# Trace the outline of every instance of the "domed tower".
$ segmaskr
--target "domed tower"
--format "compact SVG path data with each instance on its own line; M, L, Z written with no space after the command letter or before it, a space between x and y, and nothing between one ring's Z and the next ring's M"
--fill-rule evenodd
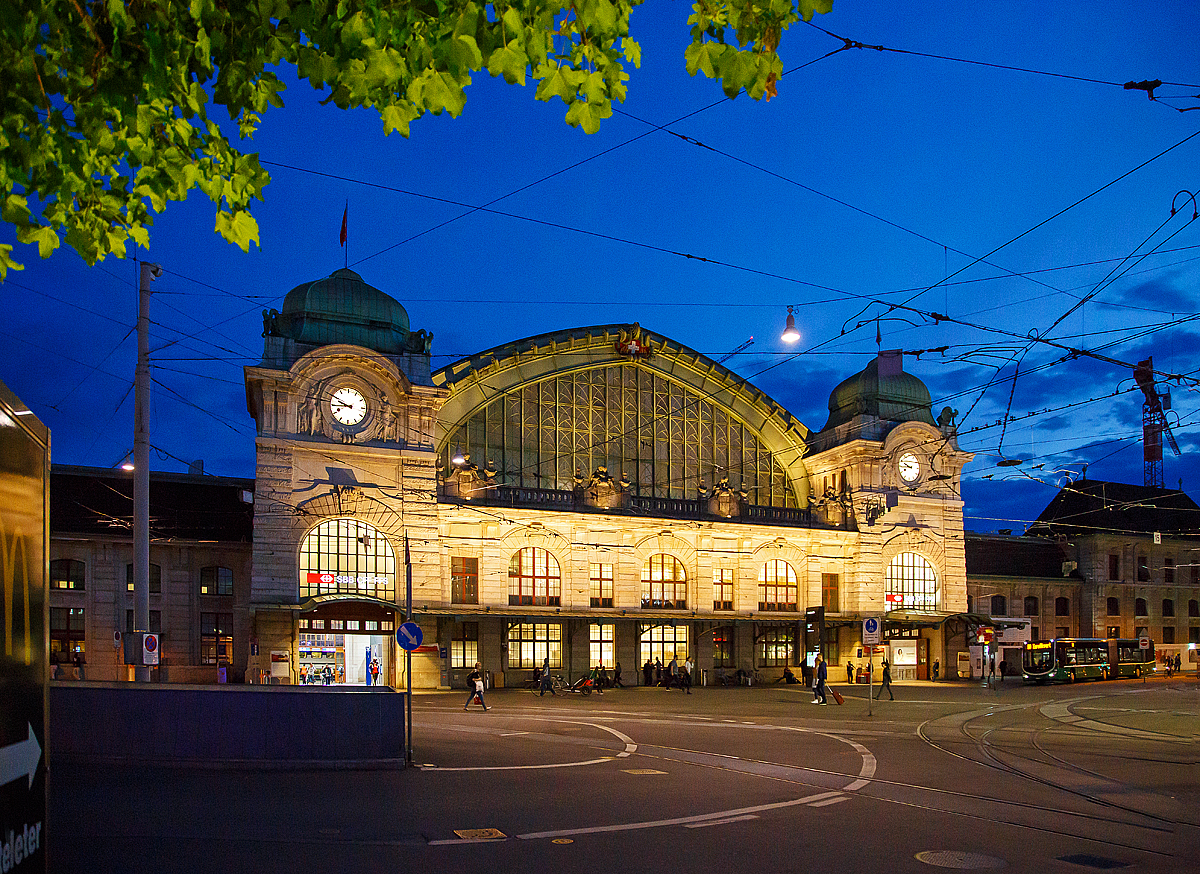
M255 637L263 654L286 651L293 667L301 657L296 641L318 629L358 629L389 677L390 629L394 631L404 573L396 557L403 555L407 538L418 555L436 541L436 459L433 429L447 390L433 386L430 376L431 333L411 330L408 314L400 303L347 268L297 286L286 295L281 310L264 311L264 352L260 364L245 368L247 407L256 424L257 465L251 595ZM413 584L418 596L440 581L421 567ZM278 667L263 663L261 671Z

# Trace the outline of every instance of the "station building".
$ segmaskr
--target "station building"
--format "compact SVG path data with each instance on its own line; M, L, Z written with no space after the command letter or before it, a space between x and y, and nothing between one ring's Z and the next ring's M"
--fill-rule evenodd
M431 371L432 334L412 328L402 304L347 269L291 290L279 311L264 312L263 359L245 370L247 408L256 425L254 481L190 479L225 489L217 503L249 509L250 535L157 537L152 523L152 562L163 564L162 591L150 595L163 630L167 680L227 662L233 676L251 682L294 683L332 673L333 682L366 683L374 661L383 683L405 682L394 630L406 617L407 591L424 639L411 661L417 688L458 686L478 660L496 685L524 685L546 658L555 672L574 678L594 666L621 663L623 683L637 684L645 662L693 659L697 682L720 683L740 670L768 681L824 652L835 678L866 660L860 642L862 617L882 614L894 677L924 679L938 660L946 677L993 605L970 601L959 475L972 456L957 446L952 410L934 416L928 390L895 352L883 352L831 390L825 425L813 431L753 385L695 350L635 323L574 328L508 343ZM134 599L120 576L130 559L118 512L108 512L118 526L107 534L66 532L51 518L53 557L87 584L52 588L52 606L89 612L61 615L64 654L86 645L88 678L99 678L97 651L121 629ZM985 579L972 589L981 596L996 587Z

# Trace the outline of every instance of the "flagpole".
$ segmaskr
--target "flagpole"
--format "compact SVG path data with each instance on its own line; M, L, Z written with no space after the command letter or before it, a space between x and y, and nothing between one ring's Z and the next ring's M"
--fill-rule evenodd
M348 198L344 208L343 217L340 234L340 243L344 251L344 268L348 269Z

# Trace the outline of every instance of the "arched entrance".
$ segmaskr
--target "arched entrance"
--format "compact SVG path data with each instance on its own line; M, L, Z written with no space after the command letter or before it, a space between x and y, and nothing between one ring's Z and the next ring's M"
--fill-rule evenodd
M385 535L372 525L350 517L322 520L303 539L299 554L299 589L301 608L298 624L298 679L301 684L338 684L359 685L388 684L393 680L396 573L396 555Z

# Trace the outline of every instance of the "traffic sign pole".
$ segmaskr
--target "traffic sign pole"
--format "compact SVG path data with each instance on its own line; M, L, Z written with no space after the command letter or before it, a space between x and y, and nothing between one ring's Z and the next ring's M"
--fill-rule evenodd
M873 716L873 655L874 647L880 643L882 634L882 621L876 617L868 617L863 620L862 637L864 647L867 651L868 665L868 716Z
M411 765L413 761L412 736L412 703L411 650L405 648L406 706L407 722L405 738L406 747L405 756L405 765ZM406 587L406 609L405 622L411 621L412 609L412 569L407 531L405 531L405 565Z

